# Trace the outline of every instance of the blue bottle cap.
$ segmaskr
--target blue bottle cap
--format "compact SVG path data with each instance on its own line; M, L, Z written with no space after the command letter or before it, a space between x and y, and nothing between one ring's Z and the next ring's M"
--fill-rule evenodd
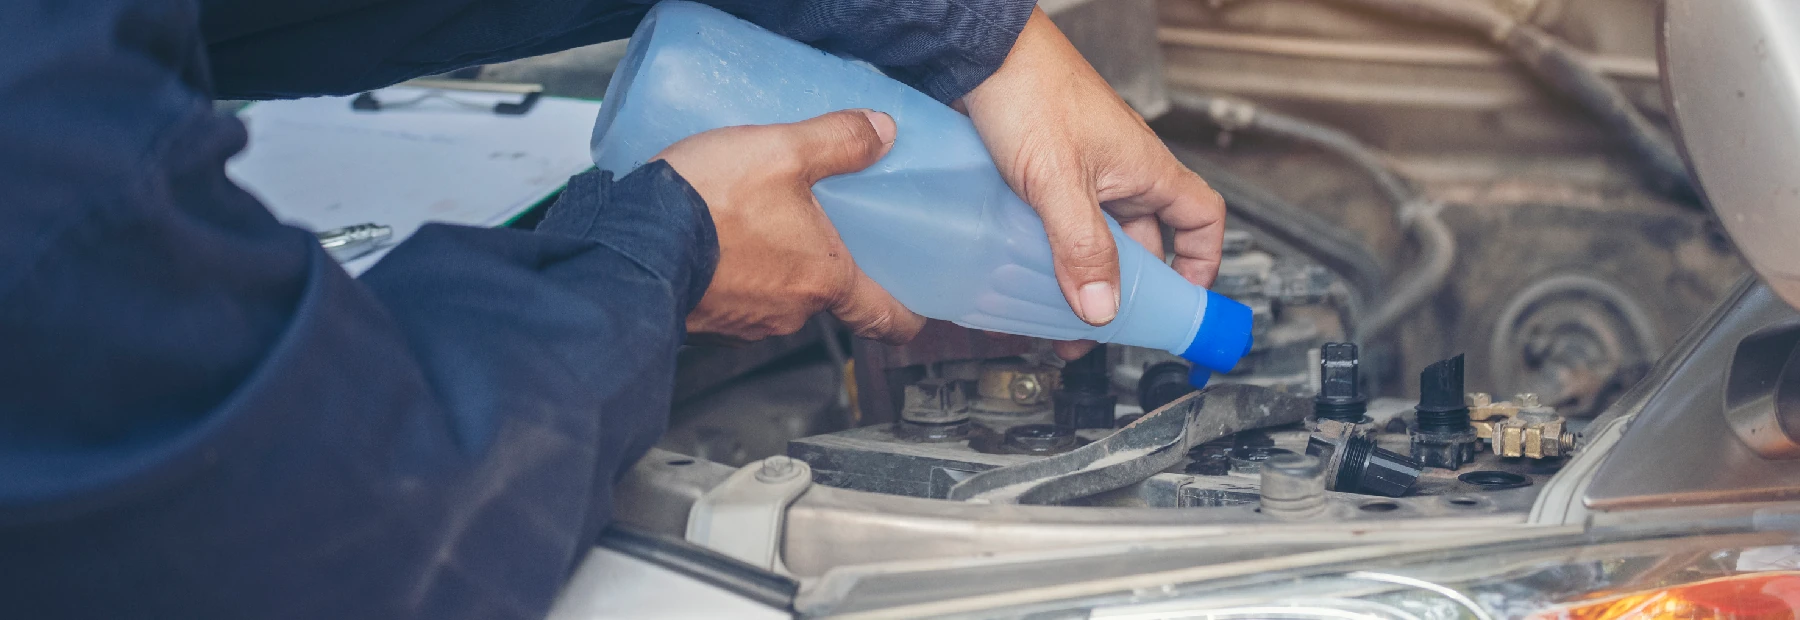
M1221 373L1229 372L1252 347L1252 310L1247 306L1208 289L1207 300L1201 323L1193 339L1181 356L1197 365L1196 375L1200 367Z
M1190 368L1188 378L1190 385L1197 389L1204 389L1210 380L1212 373L1209 369L1197 365Z

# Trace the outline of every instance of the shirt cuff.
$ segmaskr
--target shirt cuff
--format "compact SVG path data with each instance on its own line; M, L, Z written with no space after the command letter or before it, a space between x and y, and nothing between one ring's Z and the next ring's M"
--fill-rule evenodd
M971 7L967 0L951 0L948 19L952 22L963 22L965 27L950 31L949 43L942 54L914 67L891 70L897 76L938 101L948 104L962 97L977 87L1001 67L1037 4L1036 0L984 0Z
M683 314L691 312L709 285L719 258L717 234L704 199L665 161L654 161L616 180L609 171L592 170L572 177L560 197L536 228L538 232L588 239L611 246L686 293L681 303Z

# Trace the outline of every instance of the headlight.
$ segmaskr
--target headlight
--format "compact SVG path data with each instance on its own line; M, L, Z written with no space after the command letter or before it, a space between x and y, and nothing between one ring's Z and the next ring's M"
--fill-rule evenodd
M1697 536L1660 536L1617 541L1590 538L1580 541L1550 539L1386 559L1333 570L1251 576L1230 580L1174 586L1165 600L1088 607L1089 618L1124 619L1443 620L1457 619L1602 620L1751 620L1800 618L1800 543L1790 533L1741 533Z
M1800 618L1800 535L1789 531L1752 531L1741 521L1734 525L1661 523L1596 533L1568 527L1473 530L1456 535L1429 534L1330 544L1323 535L1306 540L1256 542L1232 537L1141 543L1083 553L1058 553L1059 558L900 570L851 571L832 577L796 605L804 614L878 618L933 617L1148 620L1153 619L1262 620L1534 620L1693 619L1750 620Z
M1573 603L1548 610L1534 616L1543 620L1688 619L1748 620L1795 618L1800 610L1800 572L1777 572L1740 574L1639 592L1609 595ZM1792 554L1793 548L1783 548Z

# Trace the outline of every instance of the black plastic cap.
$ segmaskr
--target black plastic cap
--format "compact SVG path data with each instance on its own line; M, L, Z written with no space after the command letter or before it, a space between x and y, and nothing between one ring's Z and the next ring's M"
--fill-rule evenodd
M1066 391L1093 394L1107 394L1110 390L1110 381L1107 363L1107 348L1103 345L1096 347L1084 356L1066 363L1060 372L1062 389Z
M1190 367L1186 364L1178 362L1163 362L1151 366L1145 370L1138 384L1137 393L1140 406L1147 413L1155 410L1195 390L1194 386L1189 382Z
M1421 396L1416 408L1419 431L1429 433L1463 433L1472 429L1469 419L1464 390L1464 356L1460 354L1454 357L1434 363L1426 367L1420 374Z
M1321 349L1320 372L1320 389L1315 398L1315 413L1319 418L1336 420L1351 423L1358 423L1366 412L1366 398L1359 391L1359 361L1357 345L1349 343L1326 343Z
M1374 448L1360 479L1360 485L1364 493L1394 497L1402 497L1409 491L1422 474L1423 467L1417 460L1380 448Z
M1053 419L1057 425L1073 429L1109 429L1115 427L1117 398L1109 394L1097 394L1064 390L1052 394Z
M1097 347L1082 357L1067 363L1061 371L1061 388L1051 395L1055 424L1073 429L1115 428L1117 398L1110 393L1111 383L1108 370L1106 345Z
M1434 363L1426 367L1420 374L1421 396L1417 410L1424 412L1450 411L1460 409L1466 409L1464 386L1464 356L1460 354L1454 357Z
M1337 478L1333 487L1335 491L1398 497L1404 496L1413 487L1425 468L1416 460L1375 446L1373 442L1365 438L1353 437L1346 440L1342 448L1345 452L1337 473Z

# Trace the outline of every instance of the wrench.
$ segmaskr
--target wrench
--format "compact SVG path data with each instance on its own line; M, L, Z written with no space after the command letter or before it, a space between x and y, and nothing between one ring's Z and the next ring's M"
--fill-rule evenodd
M1051 505L1134 484L1181 462L1190 447L1241 431L1299 422L1312 411L1312 400L1252 385L1224 384L1189 394L1167 404L1105 438L1069 452L1026 463L993 469L975 475L951 487L947 499L973 502Z

